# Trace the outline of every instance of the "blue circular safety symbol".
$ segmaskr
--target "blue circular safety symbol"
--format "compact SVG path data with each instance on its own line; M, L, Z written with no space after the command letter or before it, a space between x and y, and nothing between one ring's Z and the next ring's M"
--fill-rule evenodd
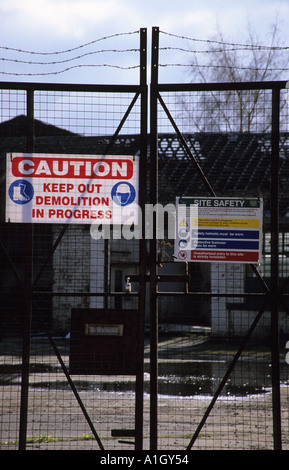
M188 241L183 239L178 242L179 247L185 249L187 247Z
M113 202L120 206L126 206L130 204L135 200L136 194L135 187L134 189L133 185L128 182L118 182L118 183L114 185L111 191L111 195Z
M32 185L29 181L21 179L22 180L17 180L13 182L10 186L8 191L10 199L15 203L21 205L29 203L32 199L34 195L34 189Z

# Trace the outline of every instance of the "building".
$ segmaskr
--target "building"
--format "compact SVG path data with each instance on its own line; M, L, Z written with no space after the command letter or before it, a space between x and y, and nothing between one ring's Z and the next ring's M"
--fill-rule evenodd
M124 292L125 276L138 274L138 255L137 242L129 242L123 239L95 240L91 237L89 225L70 225L66 227L47 224L34 224L34 239L33 268L35 279L45 262L45 270L37 284L38 297L34 304L35 313L33 326L39 330L43 317L55 332L69 332L71 307L103 308L105 300L99 292ZM161 324L176 324L199 325L211 327L212 335L226 337L243 336L260 307L260 301L252 297L237 297L244 292L263 292L249 265L214 263L189 263L189 290L195 292L220 293L232 293L232 297L188 296L159 296L159 316ZM217 134L199 133L184 136L194 157L198 161L217 195L243 197L264 197L264 253L263 262L259 268L266 282L270 282L270 156L271 143L269 134ZM5 199L5 161L7 152L26 152L26 116L19 116L0 124L1 214L1 283L2 325L11 330L18 324L24 296L13 294L21 288L20 278L25 274L25 260L26 234L24 225L4 223ZM163 204L174 203L176 196L208 196L208 190L200 179L191 160L174 134L160 134L158 138L159 160L159 202ZM85 137L35 120L34 152L39 153L78 154L105 154L109 140L109 136ZM287 186L289 179L289 134L282 134L280 142L280 281L284 281L289 273L287 258L289 192ZM184 274L186 268L184 263L174 263L172 239L159 240L159 273L164 274ZM113 155L137 155L139 151L139 135L119 135L110 151ZM137 299L129 297L113 297L108 301L111 308L135 308ZM184 282L174 283L160 283L159 289L164 292L184 292ZM283 304L280 315L281 332L287 328L286 309ZM262 331L270 332L270 313L264 315ZM57 248L51 257L51 248L56 242ZM63 229L65 234L57 244ZM261 334L261 328L256 330L256 335ZM137 285L133 285L133 290L137 290Z

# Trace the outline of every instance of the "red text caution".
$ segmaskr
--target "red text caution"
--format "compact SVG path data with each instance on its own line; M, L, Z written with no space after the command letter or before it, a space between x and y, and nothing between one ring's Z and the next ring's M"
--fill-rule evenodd
M105 160L105 156L101 159L89 158L84 159L78 158L74 158L66 159L62 157L45 158L32 156L28 158L21 156L13 157L12 164L12 175L16 177L59 178L87 178L91 179L96 178L122 180L126 180L132 178L133 174L133 162L128 159L109 159Z

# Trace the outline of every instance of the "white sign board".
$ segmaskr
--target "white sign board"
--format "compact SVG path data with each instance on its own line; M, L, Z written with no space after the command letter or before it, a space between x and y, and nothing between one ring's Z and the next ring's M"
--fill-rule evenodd
M259 198L208 198L204 197L190 198L177 198L176 208L177 218L174 256L176 261L195 262L215 262L260 263L262 254L262 233L263 211L263 201Z
M56 223L89 224L93 223L106 224L118 224L125 223L128 219L130 224L137 221L129 216L137 217L138 211L134 209L138 202L139 157L131 156L72 155L44 154L28 154L14 153L7 155L6 182L6 221L21 223Z

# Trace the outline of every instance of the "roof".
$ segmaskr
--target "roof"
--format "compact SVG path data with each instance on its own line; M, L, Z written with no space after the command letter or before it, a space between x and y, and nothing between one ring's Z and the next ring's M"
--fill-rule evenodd
M199 164L203 172L217 196L263 197L265 201L265 210L270 211L271 165L271 134L249 133L216 134L210 133L197 133L195 134L185 134L184 137L193 157ZM169 200L172 193L179 196L207 196L211 194L197 171L190 155L185 151L179 138L175 135L159 135L158 149L159 155L159 191L163 199ZM289 207L289 134L280 134L280 214L284 216L287 212Z
M7 121L2 122L0 125L0 137L22 137L26 136L27 130L27 116L24 115L20 115ZM34 130L35 136L42 136L73 135L70 131L48 124L34 118Z

